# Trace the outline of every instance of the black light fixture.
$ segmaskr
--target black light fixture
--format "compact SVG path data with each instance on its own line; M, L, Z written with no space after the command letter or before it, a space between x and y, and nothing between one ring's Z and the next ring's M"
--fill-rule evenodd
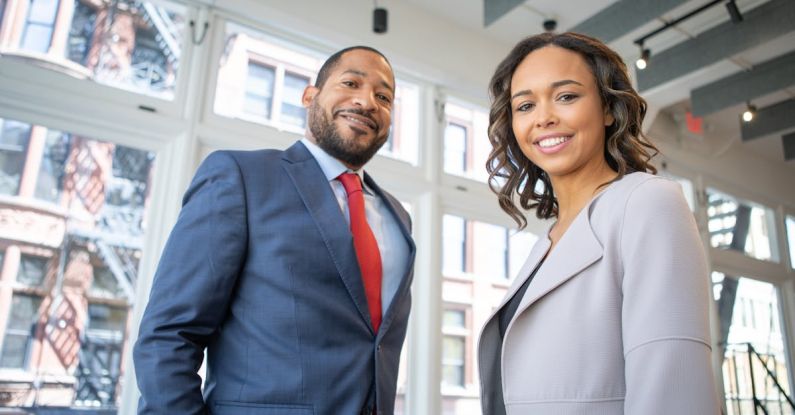
M387 32L388 26L388 14L387 9L378 7L377 1L373 1L375 6L373 13L373 30L375 33L382 34Z
M637 44L641 50L640 58L635 62L638 69L642 70L648 66L651 51L643 47L645 41L698 14L716 5L726 1L727 0L713 0L675 19L668 21L662 26L634 40L633 43ZM739 17L739 10L737 10L733 0L729 0L725 7L729 8L733 6ZM729 14L735 13L730 10ZM732 14L732 21L735 17Z
M743 17L735 1L736 0L729 0L725 5L730 16L731 20L735 25L743 21Z
M548 32L553 32L556 30L557 26L557 21L554 19L545 19L542 24L545 31Z
M644 48L642 43L638 46L640 46L640 56L635 63L636 67L640 70L644 70L648 65L650 59L651 53L650 49Z
M742 119L745 123L749 123L750 122L755 118L757 111L757 107L753 105L749 102L746 109L742 114Z

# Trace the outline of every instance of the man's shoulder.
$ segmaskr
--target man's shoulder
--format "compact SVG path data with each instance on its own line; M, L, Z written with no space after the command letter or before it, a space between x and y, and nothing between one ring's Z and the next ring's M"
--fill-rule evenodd
M284 158L285 150L273 149L245 150L234 150L224 149L214 151L207 156L204 163L215 164L219 163L224 164L234 163L240 169L245 171L251 168L255 168L259 169L264 168L274 167L279 165L278 161Z

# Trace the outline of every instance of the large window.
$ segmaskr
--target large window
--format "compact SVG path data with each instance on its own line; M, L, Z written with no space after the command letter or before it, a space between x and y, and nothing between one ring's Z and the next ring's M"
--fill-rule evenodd
M220 57L215 95L214 112L224 117L241 119L274 127L301 134L306 124L306 114L300 101L305 86L314 81L314 77L322 62L322 53L290 44L282 40L252 29L232 23L226 23L226 47Z
M5 120L0 117L0 194L13 195L17 195L19 188L21 175L24 167L27 147L31 131L31 126L27 124L11 120Z
M472 276L495 279L506 282L511 280L515 277L514 273L519 270L537 237L527 232L513 232L503 227L483 222L467 220L456 215L443 215L443 274L450 277L461 276Z
M462 309L448 309L444 311L442 328L444 332L442 350L442 388L465 388L466 364L466 353L467 339L469 332L466 322L466 311Z
M779 258L775 230L774 214L772 209L753 202L745 201L712 189L707 189L708 207L708 223L711 247L738 251L757 259L778 262Z
M790 386L788 371L789 362L783 334L777 288L771 284L749 278L732 276L713 271L712 279L719 311L721 326L721 338L718 344L725 345L725 355L723 363L723 375L727 409L729 414L753 413L753 399L758 398L768 409L776 408L778 413L788 405L784 393L789 394ZM783 390L778 389L777 382Z
M487 158L491 148L487 133L488 123L488 114L486 110L469 105L468 106L449 101L445 105L444 162L444 172L485 182L488 177L485 167Z
M48 52L50 47L53 34L53 29L58 12L59 0L30 0L27 17L24 26L20 45L21 49L29 51L44 53Z
M14 54L49 53L46 57L40 57L42 66L81 78L87 78L99 83L135 92L170 100L175 97L176 78L182 53L185 27L185 8L162 1L155 2L132 0L98 1L80 0L31 0L25 20L20 22L12 21L0 28L0 33L6 33L5 39L20 38L19 44L0 44L2 48Z
M267 120L271 117L272 106L275 75L275 69L269 66L257 63L249 62L245 90L245 100L243 110L247 114Z
M214 113L223 117L243 120L266 125L301 135L307 124L307 114L301 100L306 85L314 83L317 72L327 56L322 53L296 45L255 30L227 22L225 48L219 59L218 76L215 90ZM397 79L390 136L378 154L415 164L418 158L419 126L419 86L409 81Z
M511 282L525 261L537 237L531 233L512 231L504 227L446 213L443 217L442 230L442 298L444 309L442 324L442 370L441 385L443 413L453 415L479 413L479 387L476 370L476 340L479 332L488 317L504 296Z
M27 369L40 317L40 309L45 292L45 283L48 259L26 254L21 254L16 279L15 289L12 295L9 317L0 351L0 368Z
M303 129L306 125L306 111L302 104L303 91L310 82L310 77L304 76L286 71L284 77L283 99L281 109L281 122L293 125Z
M11 305L0 304L0 312L7 313L6 327L0 328L0 366L15 371L0 371L0 385L14 383L17 389L0 406L23 407L35 406L86 407L114 410L118 406L124 370L122 359L126 345L128 321L137 283L155 153L40 126L5 120L4 125L14 125L17 131L32 131L21 166L13 166L19 173L18 181L29 184L0 206L0 239L10 246L5 251L6 266L0 268L0 290L10 290ZM9 172L11 158L0 159L0 170Z

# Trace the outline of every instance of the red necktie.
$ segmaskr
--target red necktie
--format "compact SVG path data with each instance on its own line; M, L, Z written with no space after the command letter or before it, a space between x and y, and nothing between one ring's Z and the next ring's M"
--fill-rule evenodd
M364 200L361 181L358 175L354 173L343 173L338 178L343 185L347 194L351 229L353 236L354 247L361 272L374 332L378 332L381 321L381 301L382 267L381 257L377 242L371 229L366 220Z

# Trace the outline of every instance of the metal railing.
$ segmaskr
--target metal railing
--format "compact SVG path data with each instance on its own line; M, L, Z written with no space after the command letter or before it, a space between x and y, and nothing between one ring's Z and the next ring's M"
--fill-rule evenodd
M784 386L776 373L786 373L784 362L776 359L775 355L759 353L750 343L742 343L729 346L724 362L724 376L726 384L726 399L728 414L733 415L744 415L748 414L761 415L779 415L795 413L795 403L788 393L788 382Z

